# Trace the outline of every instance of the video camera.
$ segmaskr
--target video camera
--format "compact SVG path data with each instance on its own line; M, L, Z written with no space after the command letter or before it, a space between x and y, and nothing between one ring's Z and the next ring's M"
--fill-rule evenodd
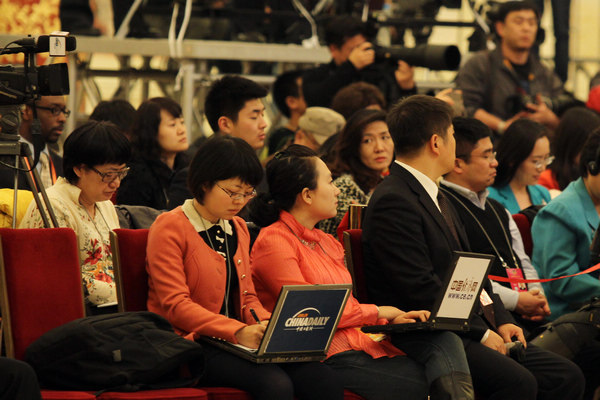
M460 64L461 56L460 51L457 46L451 45L446 46L442 45L433 45L423 44L413 48L399 47L387 47L374 46L376 63L389 62L396 64L400 60L404 61L410 65L423 67L434 70L457 70Z
M64 95L69 93L68 69L66 63L53 64L37 67L35 63L35 53L49 52L51 56L65 56L67 51L73 51L76 47L76 38L71 36L66 32L56 32L52 34L33 37L29 36L9 43L0 51L0 55L9 54L24 53L25 59L22 67L17 67L10 65L0 67L0 105L18 105L30 102L41 96L58 95ZM15 44L16 47L8 47Z

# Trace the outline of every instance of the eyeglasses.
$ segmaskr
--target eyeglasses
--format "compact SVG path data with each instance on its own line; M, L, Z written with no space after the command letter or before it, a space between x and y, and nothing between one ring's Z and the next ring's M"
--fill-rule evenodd
M221 189L233 200L244 200L249 199L247 200L254 198L257 194L255 189L253 189L251 193L246 194L244 193L234 192L222 187L217 183L216 185Z
M555 157L556 156L548 156L546 158L534 161L535 168L538 170L542 170L544 169L554 161Z
M35 106L36 109L41 109L46 110L51 112L53 116L57 117L58 116L62 113L68 118L70 115L71 113L72 112L65 107L61 107L63 108L57 106L49 107L39 106Z
M467 156L457 155L456 158L464 159L468 157L478 157L483 159L488 162L491 162L497 159L496 157L498 153L494 152L493 153L489 153L485 155L469 155Z
M104 172L104 173L99 171L95 168L91 166L89 168L96 173L101 176L102 180L102 182L106 183L110 183L114 181L118 178L121 180L126 177L131 167L127 167L119 171Z

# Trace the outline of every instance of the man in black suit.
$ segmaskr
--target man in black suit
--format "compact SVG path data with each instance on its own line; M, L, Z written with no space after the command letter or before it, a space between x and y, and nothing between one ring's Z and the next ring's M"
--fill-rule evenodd
M452 124L452 112L449 106L440 100L426 96L412 96L393 106L388 116L388 125L396 148L396 162L390 167L390 175L376 189L368 205L363 224L363 245L365 261L365 270L370 298L375 304L396 306L402 309L430 309L442 286L442 282L450 266L454 250L469 250L468 239L447 199L439 194L436 179L453 169L455 161L455 142ZM568 360L532 346L527 346L524 361L519 363L506 355L505 343L517 339L526 345L521 328L516 324L487 280L484 284L485 292L482 297L486 310L484 318L482 305L471 319L471 331L462 336L475 390L489 399L536 399L581 398L584 379L579 369Z
M57 142L64 129L65 122L70 112L66 107L66 101L64 96L43 96L33 103L25 105L21 112L21 121L18 132L21 137L21 141L27 143L33 158L34 154L35 129L39 129L40 137L38 146L40 146L40 159L36 167L39 173L43 184L45 188L52 186L58 177L63 175L62 158L59 154L48 146ZM14 176L12 170L5 166L0 166L0 188L14 188ZM19 189L29 189L23 171L19 177ZM3 157L3 161L14 166L14 157Z

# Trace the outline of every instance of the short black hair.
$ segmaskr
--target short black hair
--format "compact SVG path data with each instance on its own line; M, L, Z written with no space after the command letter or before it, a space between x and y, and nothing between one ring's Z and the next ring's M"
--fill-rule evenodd
M531 10L535 13L539 22L540 16L540 12L537 6L533 3L529 1L508 1L500 5L497 12L494 17L495 22L505 22L507 17L509 13L517 11L526 10Z
M589 169L589 165L591 162L595 162L597 167L600 166L600 128L597 128L589 135L582 150L580 160L580 172L582 177L587 177L590 173Z
M204 111L210 126L216 134L219 130L218 121L221 116L229 117L233 122L237 122L239 112L244 106L247 101L255 99L260 99L267 96L268 92L266 88L251 80L239 76L229 75L214 82L211 86L205 100Z
M281 210L290 211L296 202L297 195L307 188L313 191L317 186L318 178L316 168L317 153L311 149L305 146L293 144L286 149L277 153L267 164L266 171L269 193L261 194L250 203L250 220L262 227L270 225L278 219Z
M372 105L378 105L383 111L386 107L386 104L384 96L380 89L376 86L366 82L360 81L351 84L339 90L332 99L331 108L342 115L347 120L356 112Z
M482 122L474 118L460 117L455 117L452 121L456 143L456 157L468 162L469 162L471 153L477 144L479 140L483 139L487 137L492 137L492 132L490 128Z
M178 118L182 116L182 110L180 105L171 98L163 97L156 97L144 101L138 108L136 112L134 121L131 128L130 136L136 152L146 159L152 160L159 159L162 151L158 141L158 132L161 120L161 110L166 111L174 117Z
M303 74L303 70L294 70L292 71L285 72L278 76L274 82L272 89L273 100L280 112L288 118L291 116L290 110L286 102L286 97L291 96L297 98L300 96L300 89L297 81Z
M73 131L64 142L63 165L64 177L72 184L78 183L79 177L74 173L74 168L81 165L85 165L91 167L107 164L123 164L129 161L131 154L131 145L129 141L119 128L111 122L103 121L88 121Z
M444 138L452 122L453 112L451 107L443 101L431 96L423 95L413 95L395 104L390 110L387 117L387 122L390 133L394 142L396 154L401 155L411 155L419 151L435 133Z
M263 177L263 170L256 153L249 144L242 139L226 135L213 135L199 147L190 164L188 179L188 187L191 193L198 202L203 203L206 191L211 189L217 181L238 178L244 183L254 187L260 183Z
M123 131L123 133L128 134L132 126L136 111L129 101L121 99L114 99L116 100L101 101L97 104L89 118L90 120L101 121L109 121L113 123Z
M497 171L497 175L493 187L502 187L510 183L521 163L527 159L533 150L538 139L548 136L547 128L536 122L525 118L516 120L508 127L503 135L498 142L496 151L498 164Z
M359 19L349 15L341 15L332 18L326 26L325 33L325 41L328 46L333 45L339 48L349 39L360 34L366 37L367 34L365 24L360 21Z

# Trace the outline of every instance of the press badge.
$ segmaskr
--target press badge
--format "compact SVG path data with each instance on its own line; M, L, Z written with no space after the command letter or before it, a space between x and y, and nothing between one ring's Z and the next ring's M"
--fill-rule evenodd
M519 268L506 268L505 270L507 274L508 278L513 278L522 279L524 278L522 270ZM512 289L519 292L524 292L528 291L527 284L523 282L510 282L511 286Z
M480 302L483 307L493 304L493 301L486 291L485 289L482 289L480 296Z

